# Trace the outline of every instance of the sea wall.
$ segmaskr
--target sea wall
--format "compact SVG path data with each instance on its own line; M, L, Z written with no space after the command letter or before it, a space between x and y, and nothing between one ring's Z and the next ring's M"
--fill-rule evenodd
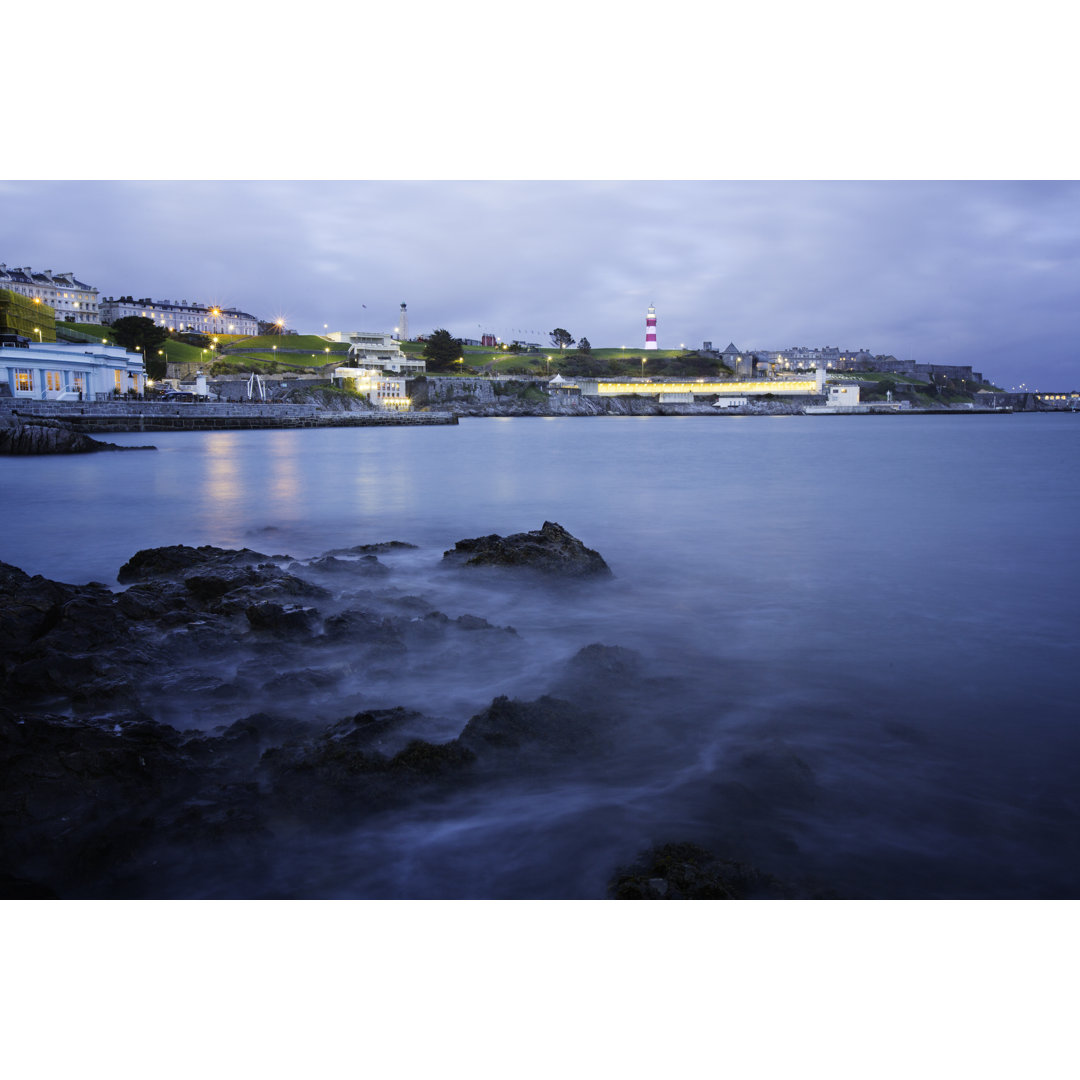
M10 408L12 415L21 418L49 418L60 422L72 430L86 433L130 431L209 430L344 426L386 426L456 424L458 418L449 412L403 413L375 411L353 412L332 412L311 404L263 404L228 402L128 402L70 403L18 400Z

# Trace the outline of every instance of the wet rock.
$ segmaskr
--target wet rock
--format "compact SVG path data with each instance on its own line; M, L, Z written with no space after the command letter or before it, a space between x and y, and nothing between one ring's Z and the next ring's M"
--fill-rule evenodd
M403 647L399 624L395 620L359 609L350 609L326 618L324 624L324 633L327 640L333 642L350 641L360 644L376 644Z
M62 605L78 594L78 588L51 581L39 575L32 577L21 570L6 563L0 563L0 654L26 647L49 631L59 621Z
M492 630L517 636L517 632L512 626L499 627L480 617L469 614L464 614L453 620L455 626L459 629L467 631Z
M310 636L318 622L318 612L312 608L289 604L285 605L269 601L264 601L245 607L245 614L252 629L256 631L283 637Z
M270 799L280 810L323 822L330 818L353 819L358 815L399 803L420 794L431 794L457 784L475 760L475 754L457 740L440 745L414 739L392 757L372 747L374 731L364 731L368 725L355 719L334 725L319 737L302 743L292 743L266 751L260 761L260 769L269 787ZM371 726L382 726L377 717Z
M421 713L398 706L390 709L367 710L333 724L323 733L325 739L345 744L364 751L376 751L382 754L392 753L395 745L399 746L403 740L401 733L422 723L425 718Z
M84 453L101 451L142 450L154 450L154 446L126 447L94 439L87 435L69 428L59 421L41 417L21 417L11 414L1 414L0 419L0 455L28 455Z
M644 659L637 651L618 646L609 646L598 643L594 643L580 649L567 664L567 672L573 676L590 679L608 680L612 679L623 680L636 677L640 672Z
M349 548L335 549L326 553L327 556L370 554L381 554L395 551L412 550L417 550L417 545L399 541L389 541L377 543L357 545Z
M139 842L130 834L135 822L156 805L196 786L197 774L179 731L137 714L105 724L95 720L71 720L58 716L28 717L5 711L0 714L0 849L8 861L0 872L24 873L55 888L56 879L93 870L99 852L109 847L113 852ZM48 868L48 874L32 873L35 865Z
M121 584L146 580L156 577L179 577L185 571L197 566L213 564L218 568L229 565L243 565L267 562L272 557L246 548L235 550L205 545L195 548L185 545L172 545L138 551L120 570L117 579Z
M567 701L545 695L533 702L523 702L502 696L495 699L489 707L469 720L458 740L480 756L493 751L521 750L529 747L562 753L577 753L596 749L600 743L601 726L596 715L584 711Z
M285 597L325 598L330 595L326 589L307 581L273 564L268 564L216 567L208 573L187 574L182 584L197 600L212 605L212 609L225 614L236 614L240 609L239 604L249 604L254 601ZM227 597L229 602L214 606L213 602Z
M642 855L634 865L618 870L609 884L609 897L621 900L720 900L780 898L786 894L777 880L743 863L720 859L705 849L691 843L670 843L655 848Z
M130 621L146 621L158 623L164 620L175 619L178 615L182 620L190 617L193 597L183 585L172 581L151 581L135 584L116 596L117 609Z
M598 552L588 548L560 525L546 521L540 530L503 537L496 535L458 541L453 550L444 553L444 562L460 566L494 566L526 568L548 575L567 578L611 577L611 570Z
M289 566L289 570L295 572L300 569L307 569L336 575L347 574L364 577L381 577L390 574L390 568L379 561L375 554L366 554L356 558L339 558L329 555L310 560L306 564L294 563Z

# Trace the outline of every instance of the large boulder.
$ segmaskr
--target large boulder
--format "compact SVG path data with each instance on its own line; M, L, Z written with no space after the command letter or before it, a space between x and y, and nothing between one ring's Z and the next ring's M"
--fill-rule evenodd
M141 550L120 568L117 579L121 583L143 581L157 577L175 577L195 567L212 563L217 569L227 565L248 565L267 561L271 557L245 548L237 550L224 549L208 545L195 548L183 544Z
M471 566L494 566L526 568L550 575L567 578L612 577L611 570L598 552L588 548L559 524L546 521L539 530L502 537L495 534L483 537L458 541L453 550L444 553L444 560L452 565Z

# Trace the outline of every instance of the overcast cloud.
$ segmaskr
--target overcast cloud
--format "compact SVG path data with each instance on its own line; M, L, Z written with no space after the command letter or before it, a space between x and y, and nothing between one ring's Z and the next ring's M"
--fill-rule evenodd
M0 182L0 263L73 272L108 295L128 294L233 305L265 319L282 315L299 331L394 327L400 302L407 301L412 335L444 326L458 336L479 337L482 331L543 341L556 325L599 345L641 347L647 306L656 303L661 347L737 344L741 349L833 344L934 362L970 364L1000 384L1077 389L1076 353L1080 327L1080 184L1069 182L243 182L19 182Z

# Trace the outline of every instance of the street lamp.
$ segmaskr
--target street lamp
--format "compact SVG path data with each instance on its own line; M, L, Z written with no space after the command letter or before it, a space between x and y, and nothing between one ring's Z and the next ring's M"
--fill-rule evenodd
M39 337L39 343L42 343L42 331L38 328L35 327L34 330L38 335Z
M641 376L643 380L645 376L645 367L646 359L642 356L641 363Z

